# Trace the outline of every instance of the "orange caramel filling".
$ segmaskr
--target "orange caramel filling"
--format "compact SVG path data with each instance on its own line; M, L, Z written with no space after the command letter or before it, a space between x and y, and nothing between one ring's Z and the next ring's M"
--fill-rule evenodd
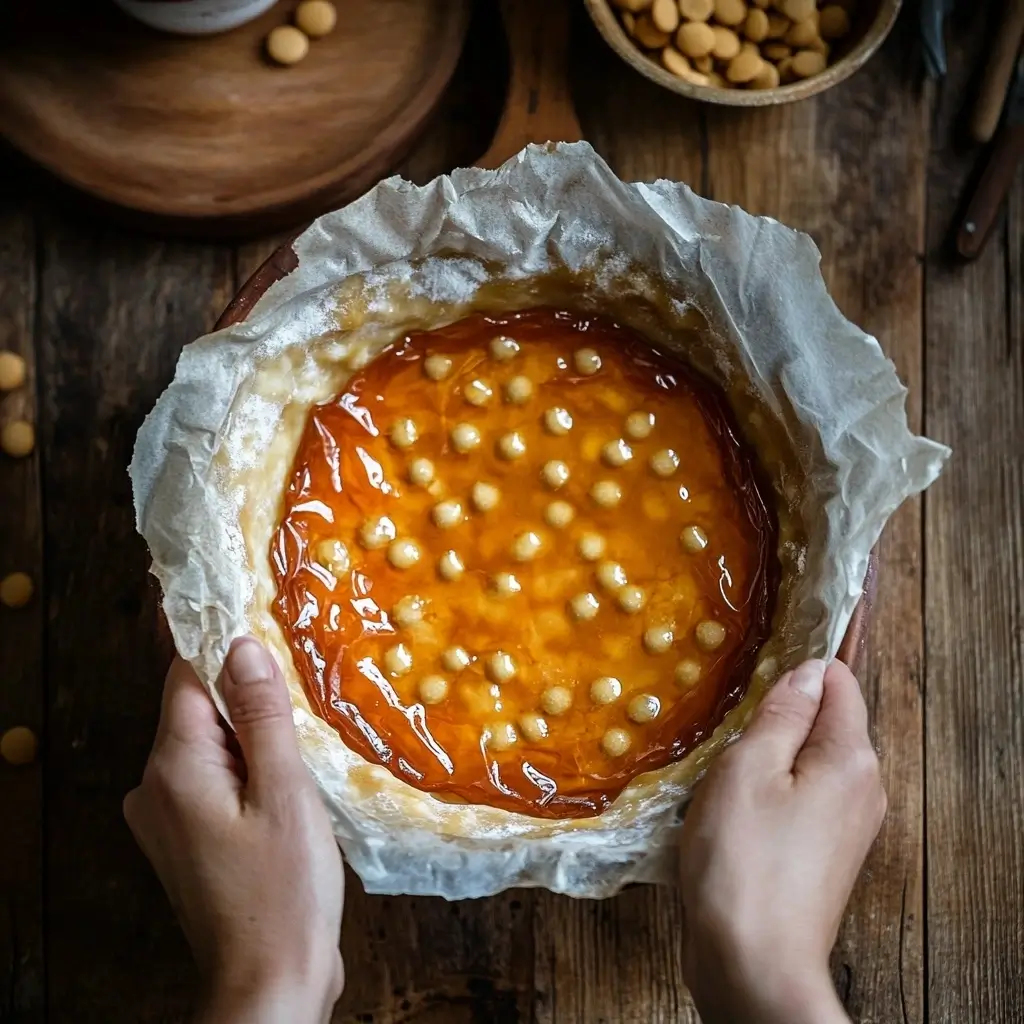
M752 452L741 442L725 398L694 370L608 319L540 309L497 318L476 315L445 328L402 337L354 375L341 395L312 409L297 451L271 553L278 589L274 608L313 707L362 756L439 799L484 804L546 818L584 817L601 812L636 775L681 759L707 736L742 696L769 628L777 580L776 525Z

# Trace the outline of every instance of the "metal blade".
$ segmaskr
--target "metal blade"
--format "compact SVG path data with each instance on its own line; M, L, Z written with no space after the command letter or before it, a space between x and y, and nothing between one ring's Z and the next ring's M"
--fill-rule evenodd
M953 8L956 0L921 0L919 12L919 28L926 71L929 77L936 78L945 76L947 69L946 52L944 40L944 21Z
M1008 93L1003 112L1003 121L1005 125L1018 125L1024 123L1024 51L1018 58L1015 74Z

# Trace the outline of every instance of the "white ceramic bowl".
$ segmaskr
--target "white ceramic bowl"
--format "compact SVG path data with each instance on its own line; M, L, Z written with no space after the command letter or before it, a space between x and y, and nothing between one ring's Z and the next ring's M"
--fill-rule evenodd
M166 32L187 35L200 35L213 34L234 28L255 18L271 8L278 0L113 0L122 10L151 27Z

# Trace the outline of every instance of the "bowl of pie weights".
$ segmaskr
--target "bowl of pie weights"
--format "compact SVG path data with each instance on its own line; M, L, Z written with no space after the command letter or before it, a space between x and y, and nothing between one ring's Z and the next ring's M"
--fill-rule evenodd
M893 26L902 0L584 0L590 16L609 45L637 71L666 88L690 98L732 106L766 106L803 99L826 90L858 70L882 44Z
M908 431L902 387L876 342L843 318L826 291L811 240L772 221L699 198L681 183L622 183L586 143L528 148L495 171L461 170L421 187L391 178L345 209L327 215L273 256L238 294L213 333L185 348L173 381L140 431L131 469L139 526L150 547L173 640L220 704L217 680L231 640L251 633L272 651L289 686L301 752L322 793L346 857L369 891L475 897L513 886L541 886L579 896L607 896L633 881L668 881L680 808L714 756L738 735L779 674L810 656L854 658L866 624L873 548L888 514L937 475L947 450Z

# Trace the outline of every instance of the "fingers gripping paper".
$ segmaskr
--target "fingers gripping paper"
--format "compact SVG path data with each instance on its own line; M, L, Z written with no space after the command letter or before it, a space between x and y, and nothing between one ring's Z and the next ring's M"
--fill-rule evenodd
M934 481L949 450L908 431L904 389L876 342L842 317L827 293L812 240L769 219L702 199L678 183L626 184L585 144L528 148L496 171L461 170L421 187L391 178L348 207L320 218L294 242L299 267L265 293L244 323L201 338L184 350L173 381L140 431L131 470L139 529L149 544L174 639L224 709L215 684L231 639L252 632L273 650L289 683L302 753L322 792L344 852L369 891L476 897L514 886L541 886L578 896L606 897L632 881L670 882L679 806L718 749L737 736L777 674L806 657L834 655L859 597L871 549L896 506ZM706 741L682 761L636 778L603 814L576 820L543 820L492 807L438 801L363 760L311 711L283 635L270 610L276 590L268 552L291 464L310 407L339 393L350 375L405 332L444 326L475 312L502 312L542 305L605 313L686 359L722 387L776 489L782 581L773 624L745 697Z

